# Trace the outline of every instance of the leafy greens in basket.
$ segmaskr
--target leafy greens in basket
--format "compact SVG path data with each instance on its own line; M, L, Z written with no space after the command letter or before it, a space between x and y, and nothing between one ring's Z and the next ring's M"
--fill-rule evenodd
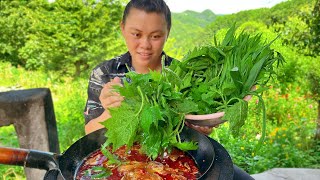
M270 48L272 42L268 43L262 42L261 35L250 36L248 33L242 32L236 37L236 27L232 26L228 31L221 43L218 43L215 39L215 45L205 46L196 48L187 54L181 62L176 60L168 67L163 67L161 72L152 71L147 74L138 74L134 72L127 73L126 76L129 81L125 81L124 86L117 89L125 98L120 107L109 109L112 117L102 124L109 130L106 133L107 140L105 145L112 145L114 151L123 145L127 145L130 149L134 142L138 142L142 145L142 149L150 158L155 158L166 150L176 147L182 150L189 150L198 148L195 142L181 142L179 134L184 126L184 116L187 114L208 114L223 111L225 112L223 119L230 121L230 130L235 136L239 132L239 128L243 125L248 113L248 103L242 99L249 94L258 96L262 104L261 108L265 110L261 93L267 89L263 87L274 73L274 63L278 65L284 62L282 55ZM260 86L256 91L251 91L252 86ZM265 129L265 117L264 115L263 136ZM259 140L263 141L263 137Z

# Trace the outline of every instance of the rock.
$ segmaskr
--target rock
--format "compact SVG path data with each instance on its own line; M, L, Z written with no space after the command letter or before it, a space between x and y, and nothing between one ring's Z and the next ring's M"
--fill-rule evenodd
M256 180L319 180L320 178L320 169L297 168L296 168L273 168L275 169L271 169L262 173L250 175Z

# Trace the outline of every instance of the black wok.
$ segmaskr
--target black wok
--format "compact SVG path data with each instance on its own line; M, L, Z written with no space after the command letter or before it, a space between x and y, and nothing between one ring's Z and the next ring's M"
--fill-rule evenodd
M84 159L90 154L100 148L106 139L104 135L105 133L105 129L101 129L83 137L72 145L61 155L53 153L33 150L0 147L0 164L17 165L27 167L48 170L44 178L45 179L63 179L72 180L76 178L76 174ZM199 149L187 152L196 160L199 170L202 175L199 179L212 179L227 180L233 178L233 167L231 159L226 150L218 143L212 139L192 129L185 127L183 131L180 135L183 141L190 141L190 140L198 142Z

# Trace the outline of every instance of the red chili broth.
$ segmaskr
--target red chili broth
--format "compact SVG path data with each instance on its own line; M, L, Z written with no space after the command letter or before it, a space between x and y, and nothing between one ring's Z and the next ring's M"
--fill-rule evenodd
M186 153L182 151L177 149L173 149L173 150L169 156L156 158L154 161L158 162L164 165L179 171L179 175L181 175L185 178L189 180L196 179L200 174L197 166L193 158ZM106 163L108 159L103 155L100 149L91 154L84 160L77 173L76 180L86 180L91 178L85 176L85 171L89 170L95 166L102 166ZM119 156L118 154L125 154L124 159L123 157L119 157L121 161L130 161L147 162L151 161L147 156L139 152L141 146L137 145L133 146L139 146L139 149L133 148L128 152L130 153L125 153L127 147L123 146L114 153ZM119 172L117 168L112 168L112 174L106 180L117 180L121 179L124 175ZM178 179L173 177L172 178L172 174L165 174L167 175L157 173L162 179L167 180L173 180ZM97 164L91 165L87 161L94 159ZM168 157L177 156L179 157L174 161ZM142 170L141 174L146 173L145 170ZM111 147L107 150L111 151Z

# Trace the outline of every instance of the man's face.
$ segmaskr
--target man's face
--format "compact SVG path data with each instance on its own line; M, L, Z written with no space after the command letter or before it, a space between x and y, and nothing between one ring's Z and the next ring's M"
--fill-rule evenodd
M167 23L163 14L153 13L148 13L142 10L132 8L129 13L125 22L125 24L121 23L121 30L126 42L129 51L132 57L132 65L136 70L140 69L137 67L149 68L154 70L159 68L159 65L161 68L161 54L163 50L164 45L168 35Z

